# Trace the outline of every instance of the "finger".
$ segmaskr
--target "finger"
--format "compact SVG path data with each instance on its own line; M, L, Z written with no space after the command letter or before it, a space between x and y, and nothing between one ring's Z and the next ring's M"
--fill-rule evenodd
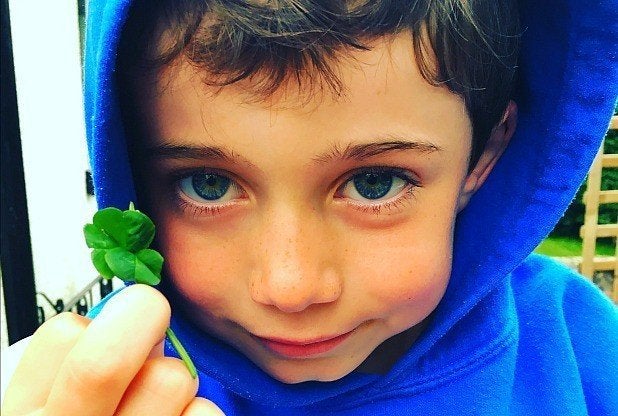
M160 357L147 360L129 386L116 411L116 415L123 416L136 415L163 416L180 415L189 402L194 398L198 387L198 379L193 379L182 361L172 357Z
M221 409L215 405L212 401L202 398L196 397L185 409L181 416L225 416Z
M88 318L67 312L55 316L40 326L32 337L18 365L5 393L2 410L2 415L21 414L26 414L42 407L46 402L55 379L66 356L73 347L90 322Z
M153 348L164 336L165 330L169 324L170 308L162 294L150 287L143 285L134 285L125 289L109 301L95 320L94 319L67 356L59 371L53 386L45 409L49 414L60 415L100 415L113 414L127 387L144 363Z

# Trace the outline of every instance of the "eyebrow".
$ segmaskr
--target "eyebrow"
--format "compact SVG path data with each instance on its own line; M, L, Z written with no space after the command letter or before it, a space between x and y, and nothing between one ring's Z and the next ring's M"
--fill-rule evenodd
M169 143L165 143L157 145L151 146L141 152L141 156L150 159L195 160L205 160L218 161L233 164L243 164L248 166L255 167L253 163L232 151L229 151L223 148L215 146L189 145L177 145Z
M328 151L312 158L316 163L323 164L338 160L362 160L386 153L401 151L416 151L420 153L434 153L442 150L442 148L430 142L400 139L390 136L383 141L357 144L350 143L343 148L336 144ZM161 159L176 159L215 160L232 163L241 162L250 165L254 165L246 159L225 149L215 146L176 145L169 143L164 143L146 148L142 154L148 158Z
M213 146L172 145L174 144L163 143L159 145L151 146L145 149L142 153L145 157L160 159L212 159L230 161L237 159L237 157L221 148Z
M335 144L331 150L314 158L317 163L327 163L336 160L363 160L368 158L386 153L401 151L416 151L420 153L432 153L441 151L442 148L432 143L424 141L407 140L390 136L384 140L386 141L381 141L362 144L349 144L343 149Z

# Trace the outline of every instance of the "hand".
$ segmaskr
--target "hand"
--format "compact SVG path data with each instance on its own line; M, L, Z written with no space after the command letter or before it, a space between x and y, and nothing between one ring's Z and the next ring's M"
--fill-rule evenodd
M223 414L211 401L195 397L198 385L181 360L163 356L163 341L170 317L170 307L165 298L152 287L134 284L109 300L97 318L93 320L70 313L63 313L49 320L37 330L25 352L6 391L2 411L5 416L31 414L51 416L92 415L147 415L218 416Z

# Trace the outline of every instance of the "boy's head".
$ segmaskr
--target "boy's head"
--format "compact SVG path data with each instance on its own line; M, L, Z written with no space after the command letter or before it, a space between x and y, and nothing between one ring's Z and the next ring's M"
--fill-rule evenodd
M125 27L118 60L121 86L131 85L146 72L153 72L182 58L204 71L204 82L211 85L227 85L251 77L250 92L265 98L284 85L295 83L309 94L326 89L336 95L345 94L345 88L339 76L337 64L350 58L350 52L366 49L371 40L407 31L413 41L413 52L421 74L431 85L444 85L463 99L474 130L470 167L474 165L482 152L492 130L503 116L511 96L519 44L519 28L516 1L412 0L341 0L337 1L303 0L274 1L264 0L160 0L150 1L138 0L133 2L131 16Z
M455 216L485 179L513 132L515 111L508 103L516 46L514 6L497 2L301 2L211 2L187 1L137 2L123 36L119 58L119 80L132 143L140 204L153 215L158 227L158 243L166 256L168 278L194 323L236 347L272 376L287 382L337 379L355 369L383 372L411 344L442 297L450 275Z

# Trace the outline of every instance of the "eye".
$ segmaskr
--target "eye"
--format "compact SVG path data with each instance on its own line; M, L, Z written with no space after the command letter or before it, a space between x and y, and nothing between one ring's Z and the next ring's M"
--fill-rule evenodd
M228 177L217 173L209 172L195 173L180 179L178 183L178 188L185 196L194 201L203 204L219 204L227 202L240 197L243 194L237 184Z
M418 186L417 182L401 169L376 167L365 169L355 174L345 182L338 192L338 196L351 199L357 201L373 201L377 202L394 198L407 188L411 186Z

